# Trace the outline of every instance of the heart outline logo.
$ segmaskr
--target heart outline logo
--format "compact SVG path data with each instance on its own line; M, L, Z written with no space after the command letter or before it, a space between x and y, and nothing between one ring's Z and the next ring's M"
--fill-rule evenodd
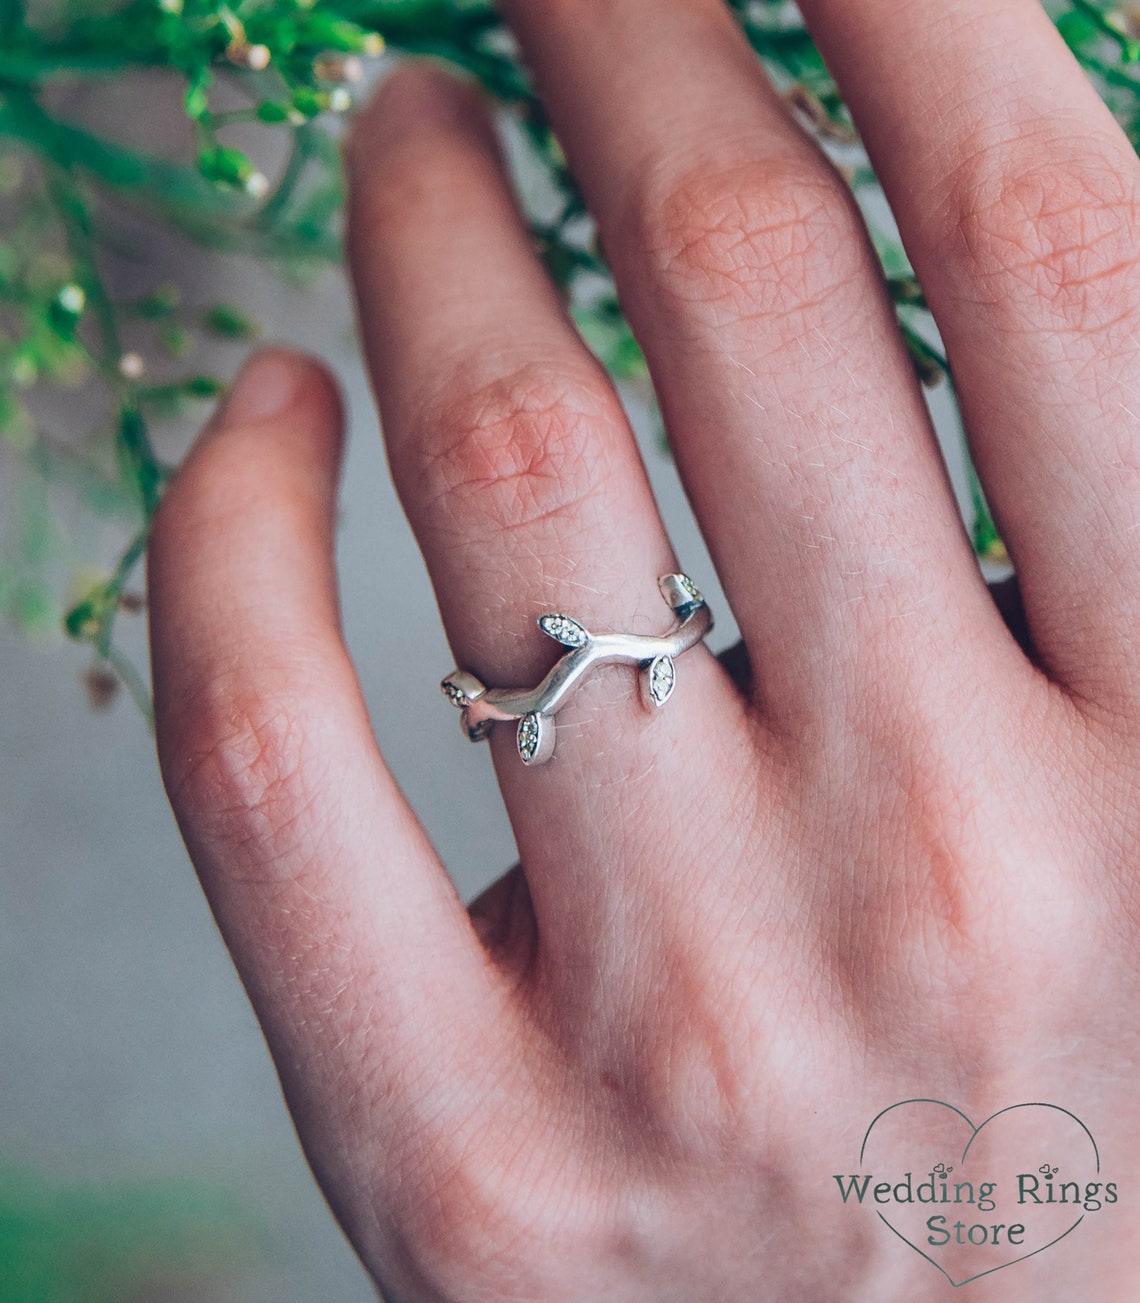
M1036 1108L1052 1109L1067 1116L1081 1128L1091 1144L1095 1161L1095 1171L1098 1175L1101 1169L1099 1150L1094 1137L1085 1123L1069 1110L1057 1105L1040 1101L1010 1105L996 1111L976 1126L963 1111L945 1101L931 1098L914 1098L897 1102L883 1109L872 1120L865 1133L859 1156L860 1169L863 1167L867 1146L874 1128L884 1116L896 1109L915 1104L929 1104L948 1109L963 1121L970 1129L971 1133L962 1152L960 1163L964 1163L978 1135L995 1119L1019 1109ZM944 1266L916 1245L879 1211L875 1213L888 1229L941 1273L954 1288L959 1288L981 1278L1026 1260L1053 1246L1073 1232L1086 1217L1083 1212L1067 1229L1047 1243L1009 1261L988 1268L962 1280L955 1280Z

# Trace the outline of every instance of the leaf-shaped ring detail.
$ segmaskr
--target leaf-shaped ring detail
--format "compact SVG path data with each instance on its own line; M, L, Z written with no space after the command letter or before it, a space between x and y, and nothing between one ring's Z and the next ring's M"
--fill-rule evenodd
M554 715L567 702L590 669L605 662L638 666L641 698L652 710L664 706L676 688L676 658L702 640L712 627L712 615L700 591L687 576L677 573L661 577L657 585L676 618L671 628L660 636L604 632L591 633L575 619L560 613L546 613L536 620L541 632L568 649L535 689L489 689L467 671L455 670L440 685L449 701L461 710L463 731L472 742L485 739L496 722L515 722L517 751L525 765L541 765L553 755L555 736Z

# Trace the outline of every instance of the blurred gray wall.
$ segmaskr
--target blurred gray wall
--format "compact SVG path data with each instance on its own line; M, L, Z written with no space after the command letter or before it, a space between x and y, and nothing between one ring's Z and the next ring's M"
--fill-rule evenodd
M260 1034L214 927L164 799L147 728L125 695L104 713L89 708L79 681L89 658L61 641L35 644L0 628L0 1136L0 1153L62 1176L188 1174L236 1192L267 1226L262 1266L236 1283L234 1297L250 1303L354 1303L374 1295L336 1229L302 1161ZM346 632L374 718L378 742L466 898L514 862L513 839L498 802L487 750L465 743L437 682L452 665L425 570L387 476L376 418L352 335L346 285L335 272L307 294L287 289L258 270L234 264L220 273L217 290L268 323L267 335L325 355L340 374L350 409L350 440L343 487L339 553ZM674 523L679 553L718 605L718 647L735 636L667 460L648 437L646 452ZM120 622L138 663L146 663L142 620Z

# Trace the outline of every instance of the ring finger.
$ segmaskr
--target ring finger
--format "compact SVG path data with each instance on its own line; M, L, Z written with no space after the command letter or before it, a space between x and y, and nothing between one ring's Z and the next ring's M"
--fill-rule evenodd
M901 5L889 0L805 0L801 5L860 125L948 350L957 380L975 459L1016 566L1035 651L1048 671L1083 699L1108 704L1123 719L1135 718L1140 679L1133 634L1140 606L1135 530L1140 528L1140 438L1137 418L1140 387L1140 169L1134 151L1037 0L957 0L939 5Z

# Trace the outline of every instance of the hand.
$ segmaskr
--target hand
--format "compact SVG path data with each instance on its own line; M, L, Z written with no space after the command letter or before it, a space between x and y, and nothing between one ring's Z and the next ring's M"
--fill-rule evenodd
M599 672L560 716L554 762L525 769L507 727L491 743L521 862L467 913L378 753L338 627L331 539L340 418L333 384L316 364L279 350L255 358L173 485L159 515L151 553L155 684L162 769L189 848L262 1022L313 1170L362 1258L392 1300L918 1300L949 1288L917 1253L837 1199L832 1173L856 1171L860 1138L881 1107L915 1095L943 1097L977 1119L1021 1100L1056 1101L1088 1121L1118 1175L1140 1171L1136 1012L1140 977L1140 655L1134 637L1140 610L1140 164L1034 0L801 0L861 127L950 354L978 467L1019 574L1033 657L1009 633L978 573L866 235L845 186L786 113L718 0L503 0L592 209L659 394L681 471L751 657L752 685L743 693L703 645L680 658L675 696L654 718L638 704L631 670ZM428 562L457 662L493 686L535 683L556 655L533 618L560 609L595 627L658 633L667 622L655 579L682 566L672 554L620 405L534 259L476 99L439 73L398 72L356 124L349 149L353 278L394 477ZM1132 1297L1136 1207L971 1288L974 1302Z

